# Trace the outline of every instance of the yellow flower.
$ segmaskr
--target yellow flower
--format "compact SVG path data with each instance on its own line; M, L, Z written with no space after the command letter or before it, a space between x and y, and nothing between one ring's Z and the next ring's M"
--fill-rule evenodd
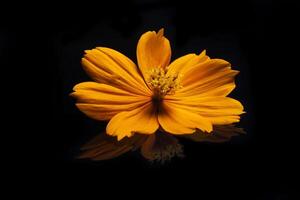
M144 134L153 134L159 129L175 135L192 134L198 129L204 132L211 133L214 125L224 125L238 122L243 111L243 107L240 102L226 96L235 88L234 78L238 71L232 70L229 62L221 59L210 59L204 50L200 55L190 54L181 57L170 63L171 55L171 49L169 41L163 34L164 30L162 29L157 32L151 31L144 33L138 41L137 50L137 57L138 67L127 57L113 49L101 47L86 51L82 61L83 67L87 73L95 82L84 82L76 85L72 94L77 100L76 106L89 117L98 120L110 120L106 128L107 135L116 136L119 141L125 137L132 137L135 133Z

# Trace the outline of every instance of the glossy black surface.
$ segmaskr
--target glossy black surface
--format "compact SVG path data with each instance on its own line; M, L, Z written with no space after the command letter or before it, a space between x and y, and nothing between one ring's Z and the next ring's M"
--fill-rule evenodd
M127 186L131 187L154 188L159 191L166 187L189 196L196 192L200 197L202 191L214 195L227 194L241 197L253 195L254 199L290 199L295 186L292 182L297 179L299 165L297 163L298 156L296 152L297 146L297 90L293 88L298 84L297 71L298 66L297 43L299 32L296 28L299 16L299 6L293 2L253 1L210 1L196 2L187 0L179 2L147 0L149 1L111 1L103 3L82 2L78 5L57 3L44 4L34 8L26 4L26 10L20 4L13 19L2 13L1 54L4 58L2 66L11 66L8 80L14 83L7 95L13 94L19 97L11 100L14 104L21 104L23 110L12 116L15 122L12 127L17 129L17 141L22 143L22 152L27 152L18 156L19 162L15 167L23 174L29 174L41 181L50 180L60 183L67 181L80 185L89 180L95 181L99 187L110 185L115 188ZM135 50L137 42L141 34L149 30L159 30L163 26L172 46L172 59L192 52L199 53L205 48L211 58L222 58L231 62L234 69L241 71L236 80L237 87L231 96L241 101L244 105L247 113L243 116L239 126L245 129L247 135L233 138L230 142L220 144L196 143L183 140L186 158L173 160L162 166L149 164L137 153L130 153L113 160L101 162L94 162L74 159L79 151L79 147L104 129L106 123L94 121L82 114L74 105L75 101L69 95L74 85L90 79L81 68L80 61L84 51L98 46L106 46L122 52L136 62Z

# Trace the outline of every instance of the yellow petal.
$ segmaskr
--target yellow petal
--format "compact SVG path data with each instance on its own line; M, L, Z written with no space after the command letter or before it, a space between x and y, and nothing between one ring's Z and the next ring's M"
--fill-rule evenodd
M156 113L156 109L152 106L152 102L151 102L144 104L144 105L133 110L129 111L122 112L114 116L109 122L106 129L108 135L117 136L118 140L120 140L125 137L130 137L135 133L137 132L141 134L152 134L158 129L159 125L157 119Z
M82 63L83 67L90 77L97 82L104 83L138 94L150 95L151 93L140 74L139 75L138 69L134 63L128 58L122 54L114 50L107 48L102 47L98 47L98 48L86 51L86 53L82 59Z
M162 106L159 111L158 118L159 123L163 129L167 132L174 134L191 134L195 132L197 128L205 132L211 132L212 130L212 125L208 120L196 113L192 112L193 111L183 109L179 107L174 104L173 105L168 102L169 101L163 101Z
M235 70L231 70L230 63L224 60L218 59L211 59L206 61L192 67L186 70L182 75L182 89L179 90L176 95L179 96L195 95L212 96L227 96L235 87L234 78L239 72Z
M145 78L145 74L150 68L159 67L166 68L164 67L168 66L171 58L171 49L170 44L168 39L163 36L163 29L161 29L158 33L151 31L144 33L139 40L137 47L137 58L139 67L141 71Z
M90 117L97 120L106 120L111 118L115 115L120 112L134 109L143 105L151 100L151 98L146 96L138 95L125 91L109 85L92 82L85 82L77 85L73 88L74 91L71 95L75 97L77 100L76 106L84 113Z
M188 54L177 59L172 62L168 67L168 73L175 74L182 73L192 67L208 60L209 60L209 58L206 54L206 53L205 49L200 55L192 54Z
M222 125L234 123L239 121L241 113L244 113L242 104L238 101L228 97L223 97L219 96L215 97L190 96L177 98L179 97L168 97L166 100L170 105L176 107L193 112L197 113L202 116L207 120L209 120L212 124L217 125Z

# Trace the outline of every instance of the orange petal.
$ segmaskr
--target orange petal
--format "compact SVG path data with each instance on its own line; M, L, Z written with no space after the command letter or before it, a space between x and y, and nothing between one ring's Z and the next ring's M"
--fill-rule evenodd
M140 95L136 95L118 88L109 85L92 82L85 82L77 85L73 88L75 92L74 91L71 95L77 99L76 106L84 113L88 116L94 119L99 120L106 120L111 118L115 115L120 112L134 109L143 105L151 100L152 98Z
M180 108L188 111L197 113L202 116L213 124L222 125L234 123L239 122L241 113L244 113L242 104L238 101L228 97L215 96L211 97L205 97L201 96L189 96L183 97L177 98L179 97L170 96L165 100L172 106Z
M170 44L168 39L163 36L164 29L160 29L158 33L154 31L150 31L143 34L139 40L137 47L137 58L139 67L144 77L149 68L160 67L164 68L168 66L171 58L171 49Z
M194 95L213 96L227 96L235 87L234 78L239 72L235 70L231 70L230 63L224 60L218 59L211 59L206 61L192 67L184 71L182 75L182 89L179 90L175 96L190 96Z
M177 59L172 62L168 67L168 73L175 74L182 73L192 67L208 60L209 60L209 58L206 54L206 53L205 49L200 55L192 54L188 54Z
M83 67L90 77L97 82L104 83L138 94L150 95L151 93L140 74L135 64L128 58L122 54L112 49L102 47L98 47L98 48L90 50L85 51L86 53L82 59L82 63Z
M153 107L152 102L148 102L142 106L130 111L128 111L122 112L114 116L109 122L106 129L108 135L117 136L118 140L120 140L125 137L130 137L135 133L137 132L141 134L152 134L158 129L159 125L157 119L156 113L156 109Z
M158 118L159 123L163 129L167 132L174 134L191 134L195 132L196 128L200 129L205 132L211 132L212 130L212 124L208 120L196 113L195 113L190 110L186 110L179 107L174 104L170 104L168 101L164 101L159 111Z

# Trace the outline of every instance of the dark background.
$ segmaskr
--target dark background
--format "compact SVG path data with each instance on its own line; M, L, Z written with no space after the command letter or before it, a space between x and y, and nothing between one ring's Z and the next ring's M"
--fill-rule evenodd
M298 168L299 170L296 135L298 134L298 86L297 70L298 66L299 5L292 1L212 1L160 1L156 0L134 1L113 1L106 2L82 2L78 4L47 3L8 5L13 12L1 13L1 30L0 34L2 67L10 72L2 75L4 83L3 95L13 106L9 108L8 118L14 120L9 130L13 142L20 145L12 157L14 161L18 158L13 173L24 174L26 178L35 179L37 183L54 182L53 186L65 187L74 184L82 188L88 183L93 183L103 193L105 185L118 191L128 188L133 191L143 188L147 190L149 195L164 191L170 194L197 195L199 198L205 194L212 196L234 195L243 199L250 196L254 199L293 199L293 193L297 192ZM244 128L247 134L222 144L197 143L183 141L186 158L173 160L165 165L151 165L137 153L130 153L113 160L96 162L74 159L79 151L79 147L98 133L105 129L105 123L91 120L76 109L74 100L68 96L75 84L90 80L81 67L80 62L84 50L100 46L110 47L123 53L136 62L136 44L141 34L149 30L158 30L165 27L165 35L171 42L173 59L188 53L200 53L204 48L211 58L222 58L231 62L234 68L241 71L237 78L237 87L231 96L242 101L247 113L243 116L239 126ZM134 191L132 196L138 196Z

